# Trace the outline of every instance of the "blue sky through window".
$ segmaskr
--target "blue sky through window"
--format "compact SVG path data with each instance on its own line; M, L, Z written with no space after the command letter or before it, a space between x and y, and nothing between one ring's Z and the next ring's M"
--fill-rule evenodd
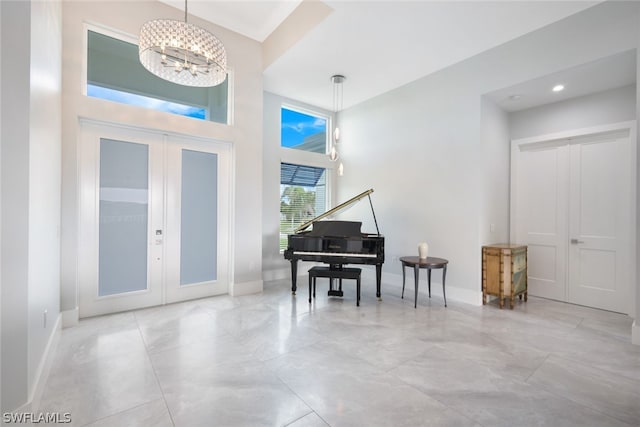
M313 135L320 134L326 135L326 119L309 115L284 108L281 108L281 146L286 147L294 147L304 142L306 138Z
M201 107L196 107L162 100L149 97L111 89L89 84L87 84L87 95L89 96L142 107L175 114L204 120L206 117L206 109Z

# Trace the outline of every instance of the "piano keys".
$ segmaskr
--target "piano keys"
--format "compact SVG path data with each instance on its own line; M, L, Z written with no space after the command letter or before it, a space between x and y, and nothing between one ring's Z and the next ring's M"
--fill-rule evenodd
M297 265L298 260L326 263L337 269L346 264L367 264L376 266L376 297L381 298L381 274L384 261L384 237L380 235L370 196L374 189L370 189L358 195L336 207L314 218L297 228L294 234L288 235L288 246L284 253L284 258L291 262L292 285L292 293L296 293ZM361 233L361 227L362 223L357 221L347 221L321 220L340 211L365 197L368 197L372 211L377 233ZM306 230L310 225L314 225L311 230Z

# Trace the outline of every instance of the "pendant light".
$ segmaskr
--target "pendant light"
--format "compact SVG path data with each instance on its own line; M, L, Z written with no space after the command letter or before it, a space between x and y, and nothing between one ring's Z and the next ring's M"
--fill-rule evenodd
M140 30L139 43L139 58L142 65L150 72L163 79L180 85L200 87L209 87L218 85L226 79L227 71L227 58L226 51L222 43L211 33L206 30L187 22L187 0L185 0L184 22L166 19L153 20L145 23Z
M339 159L338 148L337 146L340 141L340 130L338 120L338 113L343 109L343 83L346 78L342 75L334 75L330 78L333 84L333 108L335 119L335 124L331 134L331 140L329 154L330 161L336 161ZM339 176L342 176L344 172L344 167L341 161L337 170Z

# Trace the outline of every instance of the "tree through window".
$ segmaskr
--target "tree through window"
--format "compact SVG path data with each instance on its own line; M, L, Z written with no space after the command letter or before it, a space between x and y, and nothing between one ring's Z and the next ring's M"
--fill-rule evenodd
M296 228L305 222L324 212L326 207L326 170L322 168L286 163L281 163L280 198L280 251L286 249L288 241L287 236L293 233Z

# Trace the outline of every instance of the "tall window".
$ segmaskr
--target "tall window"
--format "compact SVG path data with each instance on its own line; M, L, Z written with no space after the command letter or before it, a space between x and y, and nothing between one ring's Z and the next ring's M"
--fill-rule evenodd
M138 57L138 47L134 44L89 30L88 35L87 68L87 95L89 96L127 104L220 123L228 123L228 78L220 85L209 88L181 86L161 79L147 71L140 63Z
M295 229L309 220L327 211L329 193L328 188L328 174L332 165L327 156L327 132L330 114L315 113L305 108L287 107L281 106L281 149L280 202L280 232L279 247L281 252L288 247L288 235L294 233Z
M322 168L286 163L281 163L280 194L280 251L286 249L288 240L287 236L293 233L298 226L320 214L326 210L326 170Z

